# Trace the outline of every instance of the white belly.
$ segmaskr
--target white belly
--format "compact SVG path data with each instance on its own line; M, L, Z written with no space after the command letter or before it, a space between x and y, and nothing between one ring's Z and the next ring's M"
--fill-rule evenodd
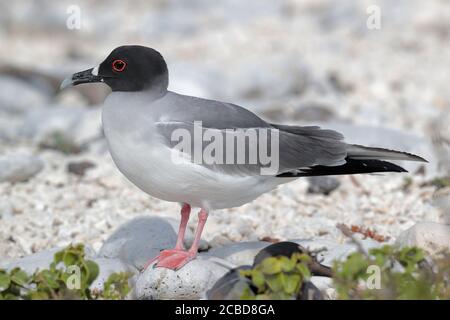
M147 138L152 134L147 133L145 141L142 136L142 124L139 119L124 119L120 122L110 120L104 109L103 121L104 131L113 160L119 169L131 182L150 195L163 200L177 202L185 202L196 207L201 207L212 210L240 206L253 200L262 194L271 190L282 182L287 182L287 180L261 176L244 177L238 176L231 176L218 172L213 171L200 165L194 164L187 160L181 163L174 163L171 159L171 152L177 152L170 149L159 142L157 137Z

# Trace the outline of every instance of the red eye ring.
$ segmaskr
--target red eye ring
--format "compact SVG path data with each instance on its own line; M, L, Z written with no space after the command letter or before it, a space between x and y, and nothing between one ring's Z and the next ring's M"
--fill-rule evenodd
M125 61L118 59L119 60L114 60L112 64L112 69L117 72L121 72L125 69L127 64L126 63Z

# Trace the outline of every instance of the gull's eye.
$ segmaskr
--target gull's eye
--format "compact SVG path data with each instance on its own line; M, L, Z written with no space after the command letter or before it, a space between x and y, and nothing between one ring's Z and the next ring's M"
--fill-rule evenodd
M117 72L122 72L125 68L127 63L122 60L114 60L112 64L112 69Z

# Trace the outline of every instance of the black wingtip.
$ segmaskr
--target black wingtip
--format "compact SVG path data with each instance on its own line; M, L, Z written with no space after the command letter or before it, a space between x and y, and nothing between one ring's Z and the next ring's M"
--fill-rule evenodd
M419 155L418 158L419 158L421 162L429 163L429 161L424 158L420 157Z
M406 153L404 154L407 154L411 159L409 160L422 162L429 163L429 161L422 157L414 154L404 152Z
M345 164L338 166L316 166L294 170L277 175L277 177L298 177L313 176L336 175L363 174L389 172L409 172L402 167L390 162L379 160L360 160L347 158Z

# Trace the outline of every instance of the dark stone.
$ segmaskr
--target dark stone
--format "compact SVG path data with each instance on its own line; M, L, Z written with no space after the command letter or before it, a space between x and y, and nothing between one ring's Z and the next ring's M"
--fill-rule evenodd
M87 170L96 166L93 162L87 161L82 161L78 162L70 162L67 166L67 171L70 173L72 173L79 176L84 176Z
M231 270L218 280L211 289L207 291L206 296L208 300L238 300L241 298L244 288L250 285L251 281L247 278L240 275L240 270L248 270L252 268L249 266L241 266Z
M327 176L319 176L315 177L308 177L309 186L307 192L313 194L319 194L328 195L333 191L339 187L340 183L336 178Z

